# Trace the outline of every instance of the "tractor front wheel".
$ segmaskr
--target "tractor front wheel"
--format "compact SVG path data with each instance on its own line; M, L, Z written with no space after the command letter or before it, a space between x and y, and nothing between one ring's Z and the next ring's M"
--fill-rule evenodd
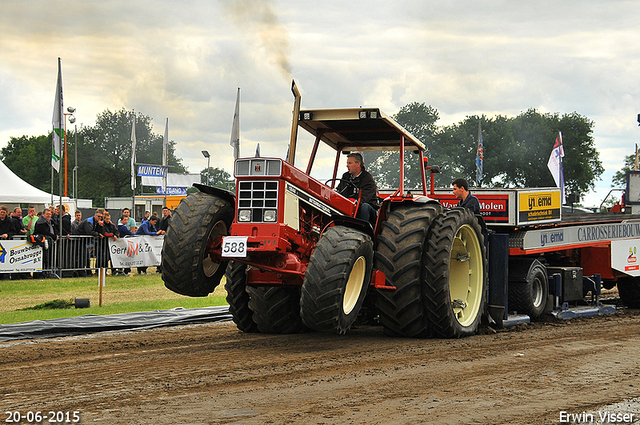
M284 287L248 286L247 291L250 297L249 306L253 313L253 320L257 325L258 330L263 333L284 334L300 333L306 330L300 318L300 287Z
M330 228L322 235L311 256L303 283L300 304L300 314L303 322L307 327L319 331L329 331L344 334L355 321L364 301L371 276L373 261L373 242L369 236L356 230L342 226L335 226Z
M241 331L249 333L258 332L258 327L256 323L253 319L253 314L249 307L250 296L247 291L246 280L246 274L247 268L246 264L234 261L230 261L226 271L226 278L225 289L227 293L226 299L229 305L229 311L231 314L234 322Z
M227 235L234 216L234 206L219 197L201 192L197 192L184 198L175 211L169 225L164 241L162 252L162 277L167 288L179 294L196 297L206 296L213 291L220 281L225 272L227 261L223 261L219 254L223 236Z

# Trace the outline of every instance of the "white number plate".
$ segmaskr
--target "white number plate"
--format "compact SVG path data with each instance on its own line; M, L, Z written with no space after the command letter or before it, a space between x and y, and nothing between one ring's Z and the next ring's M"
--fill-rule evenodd
M247 236L223 236L222 253L222 257L240 257L244 258L247 254Z

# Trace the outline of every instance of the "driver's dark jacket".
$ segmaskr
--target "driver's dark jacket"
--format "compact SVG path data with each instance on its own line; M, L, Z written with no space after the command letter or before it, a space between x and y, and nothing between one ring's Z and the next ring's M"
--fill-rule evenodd
M357 177L353 177L349 172L343 174L341 181L336 189L338 193L349 198L357 198L357 193L355 193L355 189L348 183L349 181L361 190L361 201L369 204L378 209L377 194L377 186L371 174L364 169Z

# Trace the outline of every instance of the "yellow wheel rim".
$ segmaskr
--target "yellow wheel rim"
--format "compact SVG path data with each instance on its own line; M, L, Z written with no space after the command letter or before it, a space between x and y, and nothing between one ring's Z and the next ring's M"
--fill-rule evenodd
M349 275L344 294L343 301L343 310L345 314L349 314L355 307L359 298L365 280L366 266L366 259L361 255L355 262Z
M478 237L474 229L469 225L465 224L458 229L454 238L450 256L450 266L449 287L453 312L460 325L469 326L474 322L479 312L483 296L484 278L482 251Z

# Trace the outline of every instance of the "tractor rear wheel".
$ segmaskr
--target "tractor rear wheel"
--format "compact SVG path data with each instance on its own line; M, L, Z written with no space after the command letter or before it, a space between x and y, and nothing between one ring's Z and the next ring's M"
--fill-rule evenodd
M229 305L229 311L231 314L234 322L241 331L249 333L258 332L258 327L256 323L253 319L253 314L249 307L250 296L246 289L246 274L247 268L246 264L234 261L230 261L226 271L226 278L225 289L227 293L226 299Z
M444 212L436 217L431 228L428 247L425 254L426 284L425 300L429 321L437 335L448 338L457 338L475 334L479 326L486 302L487 262L483 235L477 220L470 210L463 208L455 208Z
M250 297L249 303L249 307L253 312L253 320L257 325L258 330L264 333L283 334L302 333L306 328L303 324L300 317L300 288L282 287L248 286L247 291Z
M424 279L423 254L428 237L428 231L432 221L443 209L439 203L423 205L402 205L387 214L387 219L381 225L382 230L377 239L377 246L375 254L375 268L385 274L387 286L394 286L395 290L380 289L376 291L375 303L386 334L410 337L430 337L431 333L423 301Z
M636 309L640 307L640 278L636 277L626 277L618 279L617 285L620 299L627 307Z
M533 320L538 319L544 312L549 292L549 285L547 279L547 274L545 266L537 260L533 259L517 259L509 262L508 306L510 311L526 314Z
M197 192L184 198L175 211L169 225L164 241L162 252L162 277L167 288L179 294L196 297L206 296L213 291L220 281L225 272L227 261L223 261L220 256L212 252L221 245L222 237L228 234L234 215L234 206L219 197L201 192Z
M342 226L335 226L326 230L315 247L309 261L302 287L300 306L302 321L307 327L319 331L332 331L343 335L355 321L365 298L370 281L373 263L373 242L369 236L356 230Z

